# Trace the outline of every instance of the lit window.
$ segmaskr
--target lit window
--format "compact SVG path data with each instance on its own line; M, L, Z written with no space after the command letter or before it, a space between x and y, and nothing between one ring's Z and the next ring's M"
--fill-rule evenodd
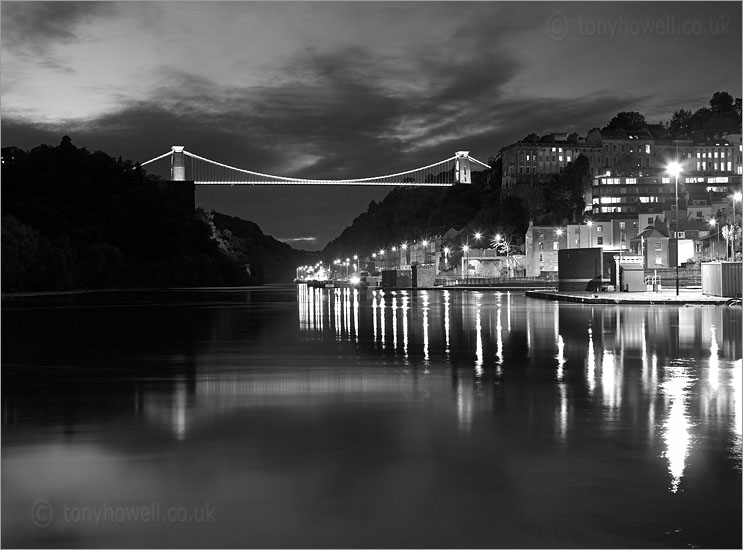
M626 222L622 222L624 221L620 222L619 223L619 228L622 230L624 230L626 226Z
M560 161L558 162L563 162L563 157L561 154L558 159Z
M557 251L558 249L559 251L559 242L555 241L554 243L553 241L553 250Z
M597 227L597 231L600 232L603 230L603 226L599 225Z
M571 162L571 156L567 156L567 162Z
M651 145L647 144L645 146L645 153L648 154L650 153L650 146Z
M718 153L716 150L714 153L714 158L717 159L718 157Z

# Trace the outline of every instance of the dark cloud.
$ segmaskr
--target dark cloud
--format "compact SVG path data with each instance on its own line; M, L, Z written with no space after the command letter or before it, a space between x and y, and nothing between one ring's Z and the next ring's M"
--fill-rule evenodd
M71 44L79 39L77 28L96 17L114 14L115 4L111 2L42 2L12 1L2 3L2 48L48 68L71 72L72 68L68 66L51 52L52 47L58 44Z

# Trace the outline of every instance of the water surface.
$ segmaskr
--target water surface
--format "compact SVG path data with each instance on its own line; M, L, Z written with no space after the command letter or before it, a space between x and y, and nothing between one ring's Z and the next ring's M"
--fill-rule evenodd
M741 309L724 306L596 306L532 300L519 293L442 291L359 293L349 289L267 288L110 292L3 299L2 321L2 546L63 547L728 547L741 547Z

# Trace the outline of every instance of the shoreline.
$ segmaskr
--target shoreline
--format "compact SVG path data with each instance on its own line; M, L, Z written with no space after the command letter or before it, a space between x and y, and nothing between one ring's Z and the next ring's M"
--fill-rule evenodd
M568 292L537 290L526 291L526 297L545 300L595 304L620 304L653 305L659 304L672 305L724 305L735 298L730 297L710 296L702 294L700 289L680 289L679 296L675 295L675 290L656 292L639 292L635 293L621 292L600 292L574 291Z

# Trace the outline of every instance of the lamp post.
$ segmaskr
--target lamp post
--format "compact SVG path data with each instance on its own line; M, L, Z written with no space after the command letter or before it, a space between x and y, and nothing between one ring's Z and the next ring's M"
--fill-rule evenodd
M466 271L464 275L466 285L468 282L469 263L468 258L469 245L465 244L463 247L463 251L465 252L466 264Z
M719 259L719 227L717 227L717 242L715 250L715 256L718 261ZM716 219L712 219L708 224L712 227L716 227L717 223Z
M735 262L735 254L736 232L736 226L735 203L741 200L742 195L740 191L733 194L733 213L732 236L732 257Z
M667 168L668 172L674 176L675 182L675 217L676 223L675 240L676 246L675 269L676 297L679 295L679 273L678 269L679 265L679 244L678 240L679 224L678 188L678 178L682 168L680 164L676 161L669 163Z

